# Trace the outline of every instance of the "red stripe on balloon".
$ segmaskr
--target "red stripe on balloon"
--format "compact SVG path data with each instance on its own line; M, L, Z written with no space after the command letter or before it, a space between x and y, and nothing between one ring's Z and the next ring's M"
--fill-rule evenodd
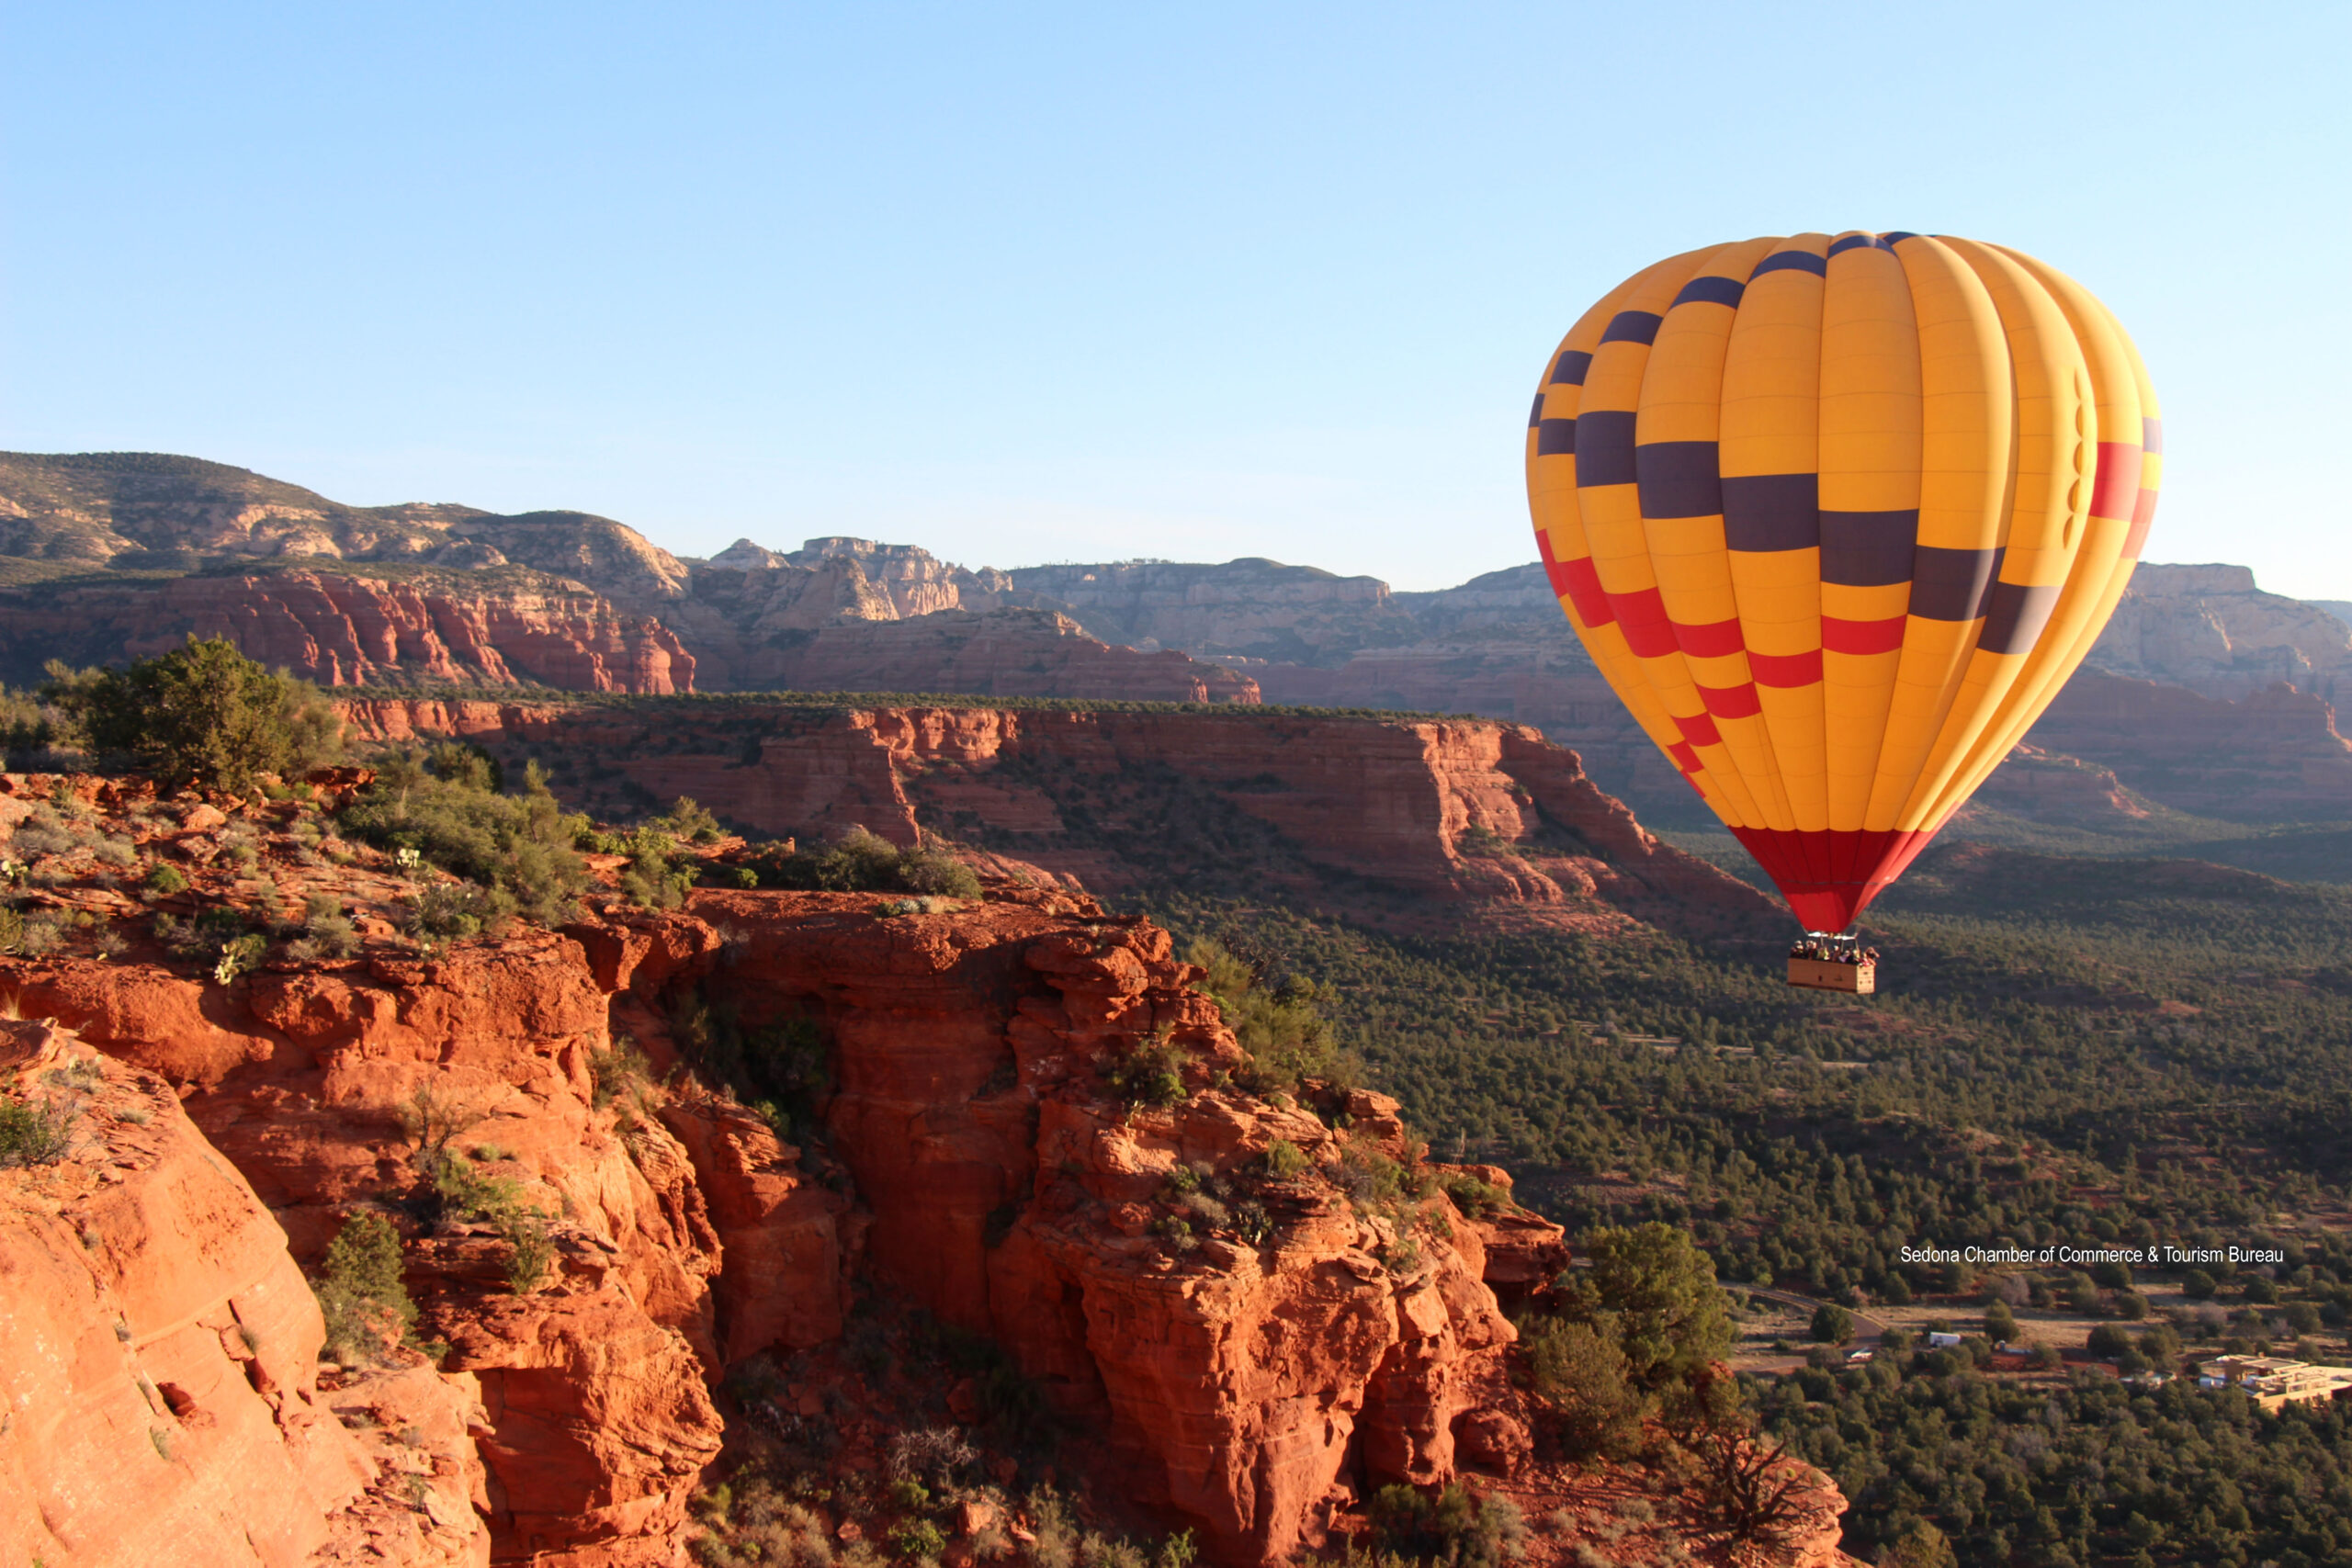
M2094 516L2120 519L2132 517L2136 506L2143 459L2143 450L2135 444L2099 442L2098 466L2088 513Z
M1760 698L1755 685L1751 683L1728 688L1697 687L1707 712L1719 718L1741 718L1754 716L1761 712Z
M1823 646L1826 649L1850 655L1881 654L1899 649L1903 643L1907 616L1900 615L1882 620L1864 621L1846 620L1824 615L1822 619Z
M1539 525L1534 530L1541 559L1555 597L1565 596L1568 592L1565 575L1565 565L1556 556L1550 536L1548 528Z
M1655 587L1627 593L1612 593L1608 595L1632 650L1639 657L1655 659L1679 650L1673 624L1666 614L1659 591Z
M1694 716L1670 715L1687 741L1693 746L1713 746L1722 744L1721 736L1709 713L1703 712Z
M1675 628L1679 645L1685 654L1694 657L1719 657L1741 651L1744 646L1738 619L1734 618L1715 623L1695 625L1677 623Z
M2154 519L2157 499L2157 491L2152 489L2141 489L2138 495L2121 554L2124 558L2135 560L2139 558Z
M1694 750L1687 741L1678 741L1669 744L1665 750L1679 770L1686 774L1695 773L1702 766Z
M1795 655L1769 655L1751 651L1747 655L1756 684L1781 689L1804 687L1819 683L1823 679L1822 651L1817 649Z
M1588 557L1561 563L1560 574L1565 585L1561 590L1573 604L1578 616L1589 628L1612 624L1616 617L1609 597L1601 586L1594 562Z

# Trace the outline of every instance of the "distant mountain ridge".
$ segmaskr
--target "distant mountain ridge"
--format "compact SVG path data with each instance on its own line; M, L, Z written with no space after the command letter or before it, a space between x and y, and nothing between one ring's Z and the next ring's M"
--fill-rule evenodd
M1216 564L1152 559L973 570L912 547L832 535L783 551L744 538L707 560L676 556L619 521L573 510L503 514L447 502L356 508L243 468L180 456L0 454L0 679L27 682L48 657L97 663L168 646L187 633L216 634L330 684L528 686L647 694L804 689L970 691L973 694L1266 702L1479 714L1535 726L1580 751L1598 782L1651 814L1695 811L1686 785L1631 721L1566 625L1541 565L1531 561L1439 591L1396 592L1378 579L1250 557ZM2352 817L2352 749L2335 727L2333 702L2352 693L2352 603L2309 603L2261 591L2244 566L2143 564L2077 684L2033 733L2034 744L2061 758L2081 756L2185 811L2260 798L2265 816ZM2249 796L2243 779L2267 766L2286 782Z

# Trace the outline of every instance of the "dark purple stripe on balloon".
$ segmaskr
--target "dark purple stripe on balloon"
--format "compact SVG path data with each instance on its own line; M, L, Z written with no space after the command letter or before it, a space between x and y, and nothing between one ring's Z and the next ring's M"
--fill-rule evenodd
M1673 302L1676 307L1690 303L1714 303L1737 309L1743 296L1745 284L1725 276L1705 276L1691 279L1679 292Z
M1802 251L1784 251L1769 255L1752 270L1750 282L1769 273L1785 270L1794 270L1807 272L1818 276L1826 276L1826 261L1824 257Z
M1820 543L1817 475L1810 473L1726 477L1720 481L1728 548L1736 550L1769 552L1814 547Z
M1688 441L1642 444L1635 448L1640 512L1645 518L1660 520L1715 515L1723 509L1716 442Z
M1573 419L1544 419L1537 426L1537 456L1576 455L1577 450L1577 421Z
M1920 546L1915 554L1908 614L1921 618L1954 622L1969 621L1985 614L1988 600L2006 551L2000 547L1975 550Z
M1653 344L1661 321L1657 313L1628 310L1614 316L1601 336L1600 343L1627 342L1646 344Z
M1994 585L1977 647L1995 655L2028 651L2037 641L2048 621L2062 590L2062 585L2023 585L2002 582Z
M1584 412L1577 418L1577 483L1579 488L1634 482L1637 478L1634 441L1636 414L1630 411L1600 411Z
M1823 512L1820 516L1823 582L1854 586L1884 586L1904 582L1911 579L1918 514L1914 509L1879 512Z

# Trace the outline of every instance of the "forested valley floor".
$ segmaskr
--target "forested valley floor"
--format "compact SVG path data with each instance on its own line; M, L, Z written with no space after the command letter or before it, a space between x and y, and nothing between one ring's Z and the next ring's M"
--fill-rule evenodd
M1690 1228L1736 1294L1762 1286L1864 1309L1923 1303L1970 1337L1960 1350L1884 1350L1863 1367L1816 1348L1812 1365L1756 1385L1771 1428L1832 1473L1853 1501L1846 1545L1868 1560L1926 1518L1964 1563L2321 1562L2352 1553L2352 1428L2335 1405L2263 1415L2238 1394L2119 1380L2231 1349L2352 1361L2352 891L2199 862L2068 856L1960 841L1934 850L1863 924L1883 954L1881 995L1862 999L1790 990L1767 953L1560 934L1444 939L1392 935L1333 917L1180 886L1140 900L1183 936L1215 936L1279 985L1311 983L1368 1082L1399 1097L1438 1157L1506 1165L1526 1200L1572 1227L1657 1219ZM2275 1248L2277 1266L1981 1268L1904 1262L1903 1247ZM2103 1319L2087 1356L2018 1377L1992 1371L1983 1315L1995 1301Z

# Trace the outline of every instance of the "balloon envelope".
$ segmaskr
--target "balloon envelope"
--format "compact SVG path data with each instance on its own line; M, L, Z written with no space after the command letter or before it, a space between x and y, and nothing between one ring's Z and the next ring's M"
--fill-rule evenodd
M1852 232L1757 239L1690 252L1637 272L1584 314L1547 363L1527 431L1527 476L1538 547L1570 623L1635 719L1776 882L1807 930L1839 931L1905 868L2038 717L2088 650L2129 581L2153 514L2161 461L2158 406L2134 347L2105 307L2065 276L2017 251L1953 237Z

